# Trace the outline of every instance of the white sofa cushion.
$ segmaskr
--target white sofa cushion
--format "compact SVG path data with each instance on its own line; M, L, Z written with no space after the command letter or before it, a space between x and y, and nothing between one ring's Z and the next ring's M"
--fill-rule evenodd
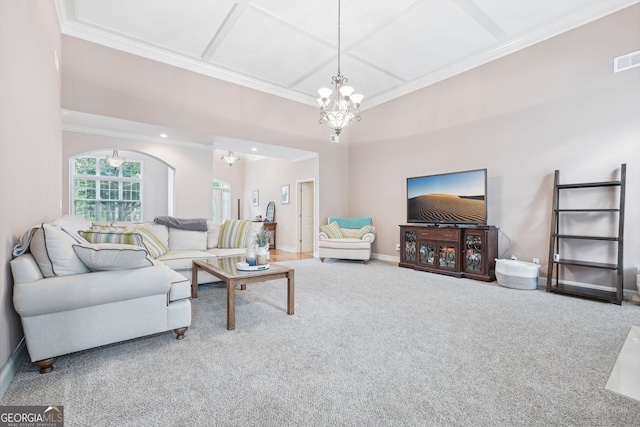
M208 220L207 225L208 229L207 234L207 249L216 248L218 247L219 237L222 225L222 223L213 222Z
M191 284L189 279L177 272L173 270L168 268L171 274L171 287L169 295L169 301L176 301L182 299L189 298L191 295Z
M180 251L170 251L155 260L161 261L170 268L175 270L192 269L192 261L195 259L203 259L216 257L214 255L205 251L187 250Z
M244 256L246 253L247 249L245 248L225 248L227 249L219 248L213 248L206 251L209 253L216 256L221 257L235 255Z
M107 271L139 268L148 267L153 265L152 261L148 258L148 254L145 248L138 246L126 244L120 244L102 243L100 244L94 244L74 245L73 248L80 259L91 271Z
M342 249L369 249L371 245L371 241L363 240L356 238L342 238L340 239L328 239L319 241L319 247L325 248Z
M44 277L63 276L88 273L89 269L81 261L73 249L73 245L78 243L71 235L59 228L45 223L33 236L30 245L30 250L40 269Z
M178 229L169 227L169 246L168 244L169 251L182 251L187 250L206 251L207 247L207 231L194 231Z

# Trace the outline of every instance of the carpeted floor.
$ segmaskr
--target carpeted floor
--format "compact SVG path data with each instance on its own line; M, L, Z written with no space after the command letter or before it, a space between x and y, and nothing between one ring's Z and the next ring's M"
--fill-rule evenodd
M640 324L640 306L625 303L621 306L534 291L508 289L492 284L413 271L377 260L367 265L353 262L310 259L283 263L296 268L296 314L286 316L286 282L281 280L249 285L246 291L237 291L236 330L226 331L225 289L219 284L200 285L199 298L193 301L193 323L182 342L169 332L59 357L53 373L42 375L27 361L22 365L0 405L64 405L66 426L413 426L454 425L482 426L545 425L640 425L640 403L603 389L631 326Z

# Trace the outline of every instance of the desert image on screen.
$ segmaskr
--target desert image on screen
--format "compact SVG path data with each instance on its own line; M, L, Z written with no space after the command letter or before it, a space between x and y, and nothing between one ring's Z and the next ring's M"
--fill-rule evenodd
M434 222L465 223L484 222L485 211L483 195L478 200L474 196L468 197L462 197L454 195L444 194L429 194L410 199L408 203L409 217L417 221L424 222Z
M407 185L407 218L413 222L480 223L486 222L485 191L485 183L484 170L459 173L420 177L409 179Z

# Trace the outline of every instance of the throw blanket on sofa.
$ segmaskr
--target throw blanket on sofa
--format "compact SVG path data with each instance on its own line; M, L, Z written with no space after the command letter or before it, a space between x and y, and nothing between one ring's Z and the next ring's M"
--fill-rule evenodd
M16 257L25 253L29 251L30 243L35 232L39 229L41 224L31 227L26 233L24 233L20 239L13 248L12 255Z
M172 216L158 216L160 217L155 217L154 222L163 225L173 228L192 231L207 231L207 220L202 218L187 219L171 217Z

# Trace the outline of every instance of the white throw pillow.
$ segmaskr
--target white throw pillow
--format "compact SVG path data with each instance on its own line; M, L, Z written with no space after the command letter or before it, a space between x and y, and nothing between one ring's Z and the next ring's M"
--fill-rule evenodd
M208 228L207 235L207 249L216 248L218 247L218 243L220 232L222 225L222 223L208 221L207 224Z
M89 269L81 261L73 249L73 245L78 243L71 235L59 228L45 223L34 235L30 244L30 250L40 269L44 277L63 276L88 273Z
M55 226L63 230L73 237L77 242L82 243L86 243L86 241L80 236L79 232L82 231L89 230L92 224L88 221L83 218L73 215L64 215L54 220L49 224Z
M184 250L195 250L206 251L207 247L207 231L194 231L178 229L169 227L169 251Z
M95 244L73 245L73 249L83 263L92 271L106 271L132 269L146 267L154 265L151 259L148 258L148 252L144 248L134 245L122 244L103 243L99 244Z

